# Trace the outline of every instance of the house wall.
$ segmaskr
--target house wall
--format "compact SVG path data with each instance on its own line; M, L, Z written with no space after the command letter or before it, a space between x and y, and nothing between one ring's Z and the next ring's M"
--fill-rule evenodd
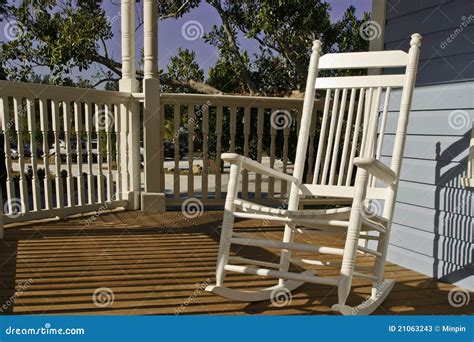
M442 279L474 291L473 243L474 229L474 189L464 189L461 185L461 178L466 176L467 162L471 123L474 119L474 0L426 0L422 1L400 0L387 0L384 48L408 50L410 35L418 31L423 37L417 84L414 94L398 196L392 231L391 244L388 257L390 261L431 276ZM393 109L400 100L400 94L394 94L388 122L383 154L385 159L389 158L393 145L397 116Z

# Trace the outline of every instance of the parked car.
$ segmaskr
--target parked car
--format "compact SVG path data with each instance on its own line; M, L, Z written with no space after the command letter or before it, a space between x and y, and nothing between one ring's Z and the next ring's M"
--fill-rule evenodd
M59 145L59 153L61 161L66 161L67 157L67 147L66 143L63 139L59 139L58 143ZM70 153L72 161L76 161L77 160L77 156L76 145L75 141L71 141L70 148ZM49 151L49 156L56 156L56 151L55 144L53 144L53 146Z

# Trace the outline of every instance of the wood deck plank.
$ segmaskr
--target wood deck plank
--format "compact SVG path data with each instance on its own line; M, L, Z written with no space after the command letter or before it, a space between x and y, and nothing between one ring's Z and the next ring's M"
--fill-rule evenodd
M91 225L86 224L88 218L78 217L65 221L38 223L28 226L6 228L5 239L0 242L0 300L2 312L10 314L98 314L136 315L153 314L217 314L221 315L250 314L280 315L311 314L335 314L329 309L337 300L337 290L333 286L306 284L293 293L291 303L284 307L274 307L270 302L250 303L232 302L205 292L203 288L213 280L219 237L218 228L221 224L222 212L209 211L192 220L185 217L179 212L153 213L124 211L99 215ZM448 293L454 287L393 264L387 264L386 277L397 281L393 290L375 314L474 314L474 303L456 309L448 303ZM264 225L256 220L237 221L236 230L267 238L281 239L282 227L278 225ZM275 280L230 273L225 283L231 288L256 289L273 285ZM234 246L231 251L239 256L277 262L279 257L275 250ZM365 280L356 280L348 304L357 305L370 293L370 283ZM342 237L316 236L312 234L298 237L298 241L313 242L327 246L341 247L344 241ZM108 287L113 293L113 304L103 307L96 305L92 299L95 290ZM318 275L337 276L338 270L324 267L317 269ZM362 255L358 257L358 264L369 266L373 264L373 258ZM335 260L335 256L325 255L317 259L329 261ZM295 253L298 257L316 258L309 253Z

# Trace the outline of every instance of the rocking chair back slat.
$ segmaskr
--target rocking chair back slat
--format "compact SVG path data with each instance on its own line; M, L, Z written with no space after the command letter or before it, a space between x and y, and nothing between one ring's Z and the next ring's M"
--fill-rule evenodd
M323 115L320 132L318 145L318 149L314 171L313 180L313 184L316 184L319 178L320 172L320 168L322 160L322 156L325 142L326 129L327 129L328 116L330 105L331 93L331 89L327 89L325 97L325 101ZM314 121L316 120L311 120Z
M360 156L367 157L380 156L387 117L386 108L390 99L392 87L364 87L360 88L344 87L326 89L325 104L321 124L319 140L312 184L345 187L354 186L355 180L354 158ZM382 96L384 96L384 108L379 108ZM378 136L377 132L380 127L384 127ZM370 186L374 187L375 183L371 181Z
M351 91L351 95L350 99L348 116L345 129L344 143L339 171L339 175L337 183L338 187L342 185L344 180L345 168L347 161L347 156L349 143L351 139L350 138L352 127L353 118L355 103L356 93L357 91L354 87Z
M355 125L353 130L351 151L348 162L348 170L346 176L346 180L345 185L348 186L351 184L352 178L351 176L353 171L354 166L353 162L356 155L359 137L361 131L360 127L361 127L362 116L363 106L363 102L365 90L363 87L359 92L359 98L357 107L357 111Z
M339 153L341 135L344 121L345 107L346 109L347 93L348 93L347 88L343 89L341 104L340 103L339 114L337 120L337 125L335 138L333 146L332 156L332 160L329 179L329 184L332 185L334 184L334 179L336 176L336 161L338 157Z

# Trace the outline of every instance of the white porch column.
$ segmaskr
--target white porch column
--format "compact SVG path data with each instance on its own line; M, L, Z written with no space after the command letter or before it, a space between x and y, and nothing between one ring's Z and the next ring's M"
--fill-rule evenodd
M122 189L128 189L129 209L139 209L140 203L139 199L140 189L140 130L139 103L131 102L127 105L121 105L121 141L125 142L121 147L121 169L127 171L129 178L122 176ZM135 0L121 0L121 23L122 77L119 83L119 91L130 93L138 92L139 86L136 76L135 24Z
M141 206L142 210L151 211L165 211L164 192L162 181L163 171L163 142L160 124L160 86L158 76L158 13L157 0L144 0L143 4L144 32L144 78L143 82L144 102L144 151L145 191L142 195L141 200Z

